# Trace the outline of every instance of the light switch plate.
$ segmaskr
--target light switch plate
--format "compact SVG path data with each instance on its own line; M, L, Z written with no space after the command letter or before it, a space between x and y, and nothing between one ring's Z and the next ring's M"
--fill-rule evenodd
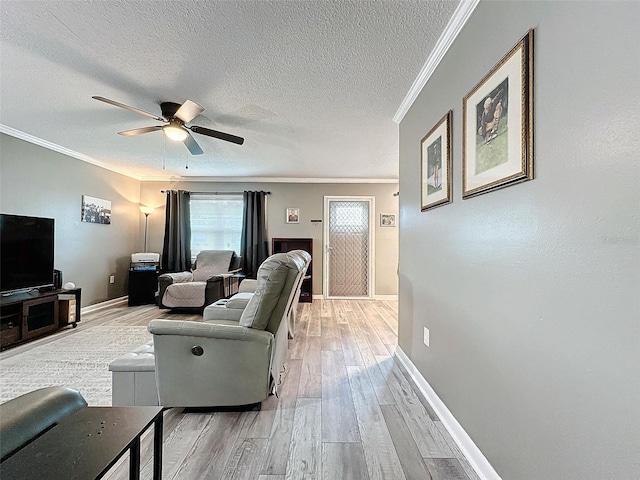
M428 328L424 327L424 338L423 340L425 345L428 347L430 346L430 333Z

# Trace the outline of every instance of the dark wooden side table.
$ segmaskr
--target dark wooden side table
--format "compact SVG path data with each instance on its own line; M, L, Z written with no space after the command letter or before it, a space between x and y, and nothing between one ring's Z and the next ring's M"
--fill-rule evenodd
M154 423L154 480L160 480L162 472L163 407L85 407L65 419L0 464L0 479L5 480L17 479L24 480L86 480L102 478L126 451L130 451L130 479L138 480L140 476L140 437Z
M239 284L245 279L246 275L241 273L234 273L225 277L225 297L227 298L238 293Z

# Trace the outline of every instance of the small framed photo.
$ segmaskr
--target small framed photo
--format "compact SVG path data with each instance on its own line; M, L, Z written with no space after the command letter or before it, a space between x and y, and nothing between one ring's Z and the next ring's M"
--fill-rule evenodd
M513 184L533 179L533 29L526 34L463 99L463 195L464 199L509 186Z
M111 201L97 198L85 195L83 195L82 200L81 221L89 223L107 224L111 224Z
M296 224L299 223L299 208L286 208L286 223L292 224Z
M452 202L452 150L451 146L452 134L451 128L452 118L451 109L430 131L421 141L421 212Z
M385 213L381 213L380 216L380 226L383 227L395 227L396 225L396 214Z

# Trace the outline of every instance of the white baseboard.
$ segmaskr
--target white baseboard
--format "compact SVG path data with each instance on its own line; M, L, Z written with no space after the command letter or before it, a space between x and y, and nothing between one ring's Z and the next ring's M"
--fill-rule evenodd
M112 299L102 302L84 307L81 309L81 313L83 314L92 312L124 303L128 302L128 296L124 296L118 298Z
M398 300L398 296L397 294L395 295L375 295L374 298L375 300L379 300L386 301L384 300L391 301L396 301Z
M395 356L398 360L405 368L433 409L447 430L480 478L484 480L501 480L501 478L497 473L483 454L429 384L401 348L397 346Z
M375 296L371 299L378 300L382 300L397 301L398 299L398 295L373 295ZM313 295L312 298L314 300L320 300L324 299L324 297L321 293L320 295ZM344 298L346 299L369 300L369 298L365 297L347 297L349 298Z

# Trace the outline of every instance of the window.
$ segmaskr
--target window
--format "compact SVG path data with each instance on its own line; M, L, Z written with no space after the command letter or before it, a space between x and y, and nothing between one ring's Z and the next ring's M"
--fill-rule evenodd
M243 198L241 194L226 194L204 195L191 195L190 204L191 228L191 251L192 261L201 250L234 250L239 256L240 252L243 212Z

